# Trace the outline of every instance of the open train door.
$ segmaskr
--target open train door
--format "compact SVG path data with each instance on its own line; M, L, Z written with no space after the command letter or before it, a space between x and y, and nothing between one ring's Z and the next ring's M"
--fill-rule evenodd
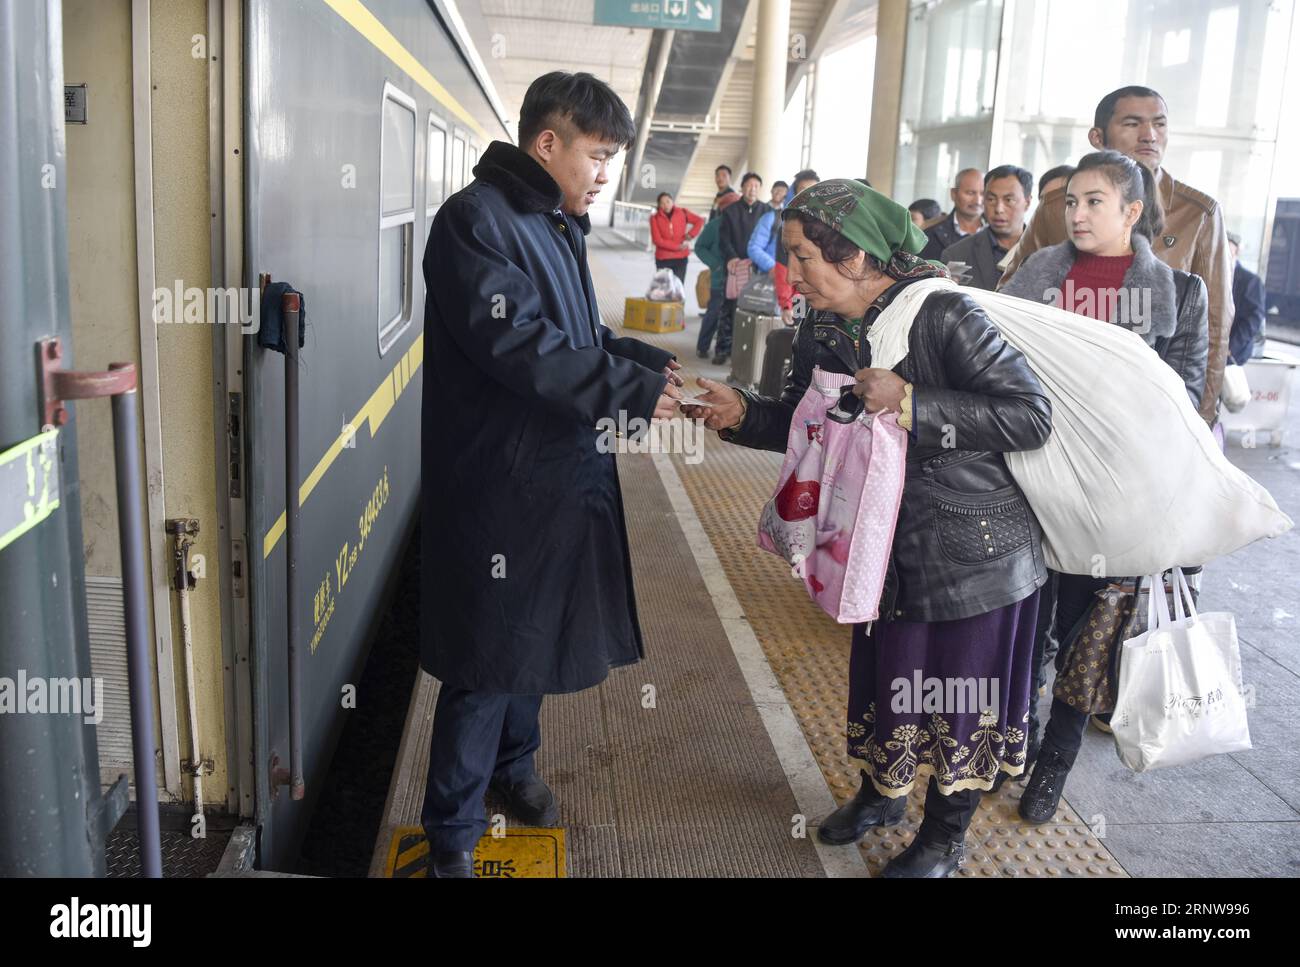
M75 423L49 419L42 402L41 354L66 371L73 368L69 303L61 5L59 0L0 4L0 142L0 369L0 693L0 785L0 876L103 876L105 871L104 841L128 803L125 777L105 797L101 792L95 724L74 710L55 710L53 684L85 683L93 678L86 615L78 464ZM59 701L72 693L62 688Z

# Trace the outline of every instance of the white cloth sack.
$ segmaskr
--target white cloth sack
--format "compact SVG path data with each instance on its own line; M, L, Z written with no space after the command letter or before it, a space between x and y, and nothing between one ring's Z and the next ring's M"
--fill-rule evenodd
M1181 569L1173 569L1175 615L1171 618L1163 588L1162 576L1151 577L1153 593L1149 595L1148 631L1121 644L1116 706L1110 722L1119 759L1136 772L1185 764L1213 755L1251 749L1246 704L1242 689L1241 659L1233 614L1222 612L1198 614Z
M681 280L669 269L660 269L655 272L650 286L645 297L651 301L684 302L685 292Z
M1293 525L1264 488L1229 462L1191 403L1182 380L1138 335L1125 329L1017 297L967 287L960 290L981 306L1009 344L1022 351L1051 402L1053 432L1040 449L1003 454L1007 465L1043 527L1043 551L1049 568L1072 574L1147 575L1174 567L1200 565L1264 537L1277 537ZM955 285L948 279L927 279L908 285L867 331L874 368L892 369L907 354L910 325L926 296Z
M1237 413L1244 409L1251 399L1251 393L1244 367L1234 363L1226 363L1220 398L1230 413Z

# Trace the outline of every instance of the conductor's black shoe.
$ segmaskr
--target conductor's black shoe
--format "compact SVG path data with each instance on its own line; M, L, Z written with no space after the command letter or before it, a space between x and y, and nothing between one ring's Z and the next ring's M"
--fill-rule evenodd
M1063 792L1064 785L1072 764L1051 746L1044 744L1040 749L1033 771L1018 805L1018 812L1026 822L1037 825L1049 822L1055 814Z
M428 878L474 878L472 851L440 851L431 853L427 872Z
M709 359L710 355L707 350L703 351L697 350L697 358L702 359Z
M489 788L506 800L509 809L517 820L525 826L538 827L557 826L559 819L558 803L552 791L538 775L534 774L521 782L510 784L493 779Z
M713 357L711 361L713 365L725 365L729 360L729 354L718 353Z
M919 830L910 845L900 854L888 863L882 873L883 878L946 878L958 869L964 857L964 836L952 839L931 840L922 836Z
M877 826L886 827L896 826L902 821L906 808L906 796L893 799L882 796L871 787L870 781L864 778L863 783L855 797L826 817L819 826L818 836L821 841L829 845L843 845L858 842L869 829Z

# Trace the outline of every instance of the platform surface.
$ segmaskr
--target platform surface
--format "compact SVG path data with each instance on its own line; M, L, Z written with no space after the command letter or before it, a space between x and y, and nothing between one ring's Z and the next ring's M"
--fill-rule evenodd
M914 789L903 825L870 833L859 847L825 847L815 841L815 823L858 789L858 775L847 759L843 732L850 633L817 608L779 560L756 549L754 537L758 511L773 489L781 456L727 445L706 433L700 451L619 455L647 660L578 695L546 699L539 767L561 801L568 876L873 876L910 841L920 821L924 788ZM1294 530L1280 539L1255 545L1207 566L1200 607L1236 613L1247 685L1253 686L1252 750L1152 774L1134 775L1117 759L1110 737L1090 729L1053 823L1035 828L1019 822L1015 804L1024 787L1013 781L983 799L968 836L963 876L1300 876L1300 538ZM417 827L436 684L423 675L412 703L372 874L383 876L400 827ZM603 319L619 333L625 296L642 294L654 270L651 256L598 229L588 240ZM1293 413L1282 448L1228 449L1230 458L1268 488L1283 509L1300 521L1300 414ZM726 378L726 371L694 356L700 313L692 291L699 264L693 259L687 281L687 328L670 334L627 333L676 352L688 377ZM423 875L418 864L408 863L407 875ZM489 815L502 809L489 798Z

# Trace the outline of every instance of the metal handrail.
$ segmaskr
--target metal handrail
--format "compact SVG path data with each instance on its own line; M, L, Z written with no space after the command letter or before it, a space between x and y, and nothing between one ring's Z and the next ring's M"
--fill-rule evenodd
M621 238L648 251L652 249L649 219L654 210L654 206L627 202L615 201L613 215L613 232Z

